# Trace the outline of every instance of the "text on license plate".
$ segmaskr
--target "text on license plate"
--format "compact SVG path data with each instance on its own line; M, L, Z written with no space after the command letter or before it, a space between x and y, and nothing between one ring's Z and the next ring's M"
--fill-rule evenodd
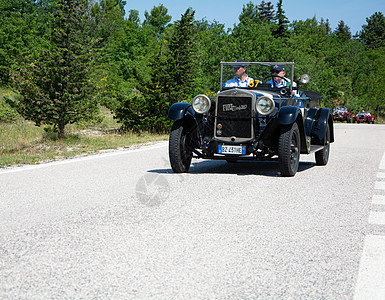
M233 154L244 155L246 152L246 146L237 146L223 145L219 145L218 148L218 153L221 154Z

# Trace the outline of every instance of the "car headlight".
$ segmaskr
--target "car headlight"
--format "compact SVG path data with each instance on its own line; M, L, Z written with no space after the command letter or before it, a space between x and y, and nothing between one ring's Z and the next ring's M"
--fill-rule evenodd
M303 74L300 78L300 82L304 84L307 84L310 80L310 76L307 74Z
M205 95L198 95L196 96L195 96L192 102L192 106L195 112L199 113L200 114L205 114L210 110L211 106L211 102L210 98Z
M259 114L263 115L267 115L273 112L275 107L275 103L274 103L273 99L270 98L265 96L261 96L263 97L258 98L256 104L256 109Z

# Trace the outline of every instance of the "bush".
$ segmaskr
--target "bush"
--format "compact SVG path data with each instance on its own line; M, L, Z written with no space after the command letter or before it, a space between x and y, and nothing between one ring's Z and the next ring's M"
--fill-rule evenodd
M7 101L7 97L11 97L11 95L12 94L8 93L3 96L1 92L0 97L0 122L5 122L10 123L8 122L13 122L20 118L20 116L17 112Z

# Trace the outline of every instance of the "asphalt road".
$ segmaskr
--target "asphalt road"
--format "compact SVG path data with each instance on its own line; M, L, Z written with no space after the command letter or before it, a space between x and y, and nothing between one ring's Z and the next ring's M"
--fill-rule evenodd
M294 178L279 177L277 163L255 162L228 163L220 161L194 160L189 174L173 174L168 163L167 142L134 149L39 165L0 170L0 298L163 298L248 298L367 299L385 296L383 281L385 266L385 125L335 124L336 142L332 144L329 164L324 167L314 166L314 155L302 156L299 171Z

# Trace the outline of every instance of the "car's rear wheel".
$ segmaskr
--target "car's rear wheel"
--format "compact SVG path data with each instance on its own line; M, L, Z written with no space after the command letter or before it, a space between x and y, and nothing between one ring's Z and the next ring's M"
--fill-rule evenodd
M328 124L326 129L325 136L325 144L322 150L317 151L315 154L316 165L325 165L328 163L330 148L330 131L329 124Z
M297 123L293 123L292 125L283 126L280 131L278 151L279 161L279 168L282 176L289 177L294 176L298 170L300 155L300 134L299 129Z
M175 173L184 173L188 172L191 163L192 157L191 132L188 132L184 125L182 120L178 120L174 122L171 131L169 141L169 156L170 162L172 169Z

